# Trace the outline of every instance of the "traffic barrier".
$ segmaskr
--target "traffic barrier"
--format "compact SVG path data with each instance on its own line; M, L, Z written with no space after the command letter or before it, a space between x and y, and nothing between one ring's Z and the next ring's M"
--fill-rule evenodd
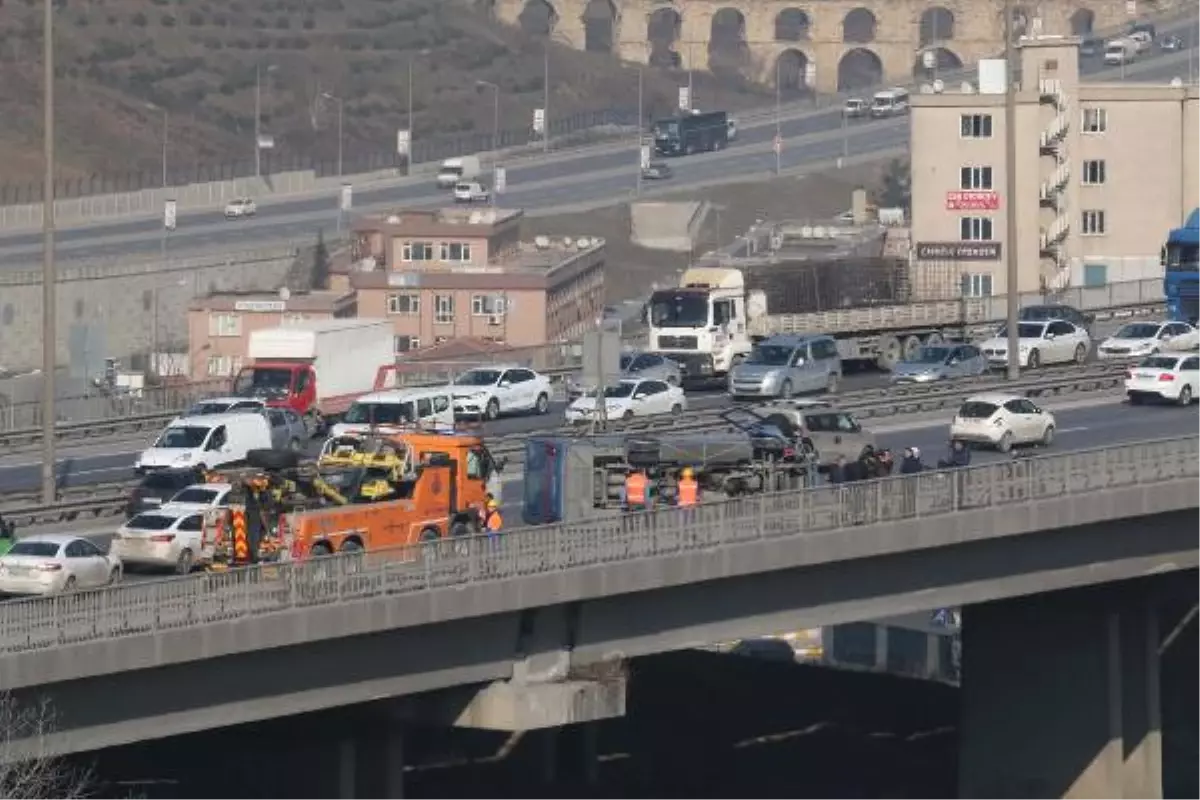
M1042 378L1016 383L991 377L957 382L954 386L920 385L865 390L837 397L836 408L852 413L860 419L889 419L905 415L926 413L957 407L969 396L991 388L1043 399L1078 394L1095 394L1109 391L1123 383L1126 368L1120 365L1099 365L1068 377ZM96 517L121 513L128 490L138 481L132 480L123 482L64 488L60 496L66 501L47 505L38 503L39 492L23 492L0 495L0 511L20 527L67 522L83 516ZM722 415L727 409L692 412L677 416L666 415L613 421L605 430L612 433L657 432L695 433L726 428L729 424ZM498 438L488 444L495 457L507 459L509 465L522 464L526 440L532 435L580 436L584 428L563 426L558 428Z
M691 552L708 552L763 540L782 541L856 527L1024 505L1043 499L1092 496L1117 488L1155 484L1200 476L1200 437L1193 435L959 468L951 481L943 471L891 477L857 484L851 493L839 487L817 487L700 504L681 515L670 509L545 526L513 528L493 540L485 535L458 538L452 543L429 543L233 569L229 571L158 580L0 604L0 652L15 653L185 629L322 605L337 605L375 597L413 595L449 587L480 585Z

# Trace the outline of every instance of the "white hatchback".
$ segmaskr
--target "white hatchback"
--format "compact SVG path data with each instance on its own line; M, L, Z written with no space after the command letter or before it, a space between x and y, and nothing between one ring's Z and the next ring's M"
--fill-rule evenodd
M1185 406L1200 397L1200 355L1185 353L1161 353L1144 359L1127 373L1125 388L1130 402L1136 404L1149 400L1156 400L1172 402Z
M961 405L951 423L950 440L994 447L1002 452L1008 452L1016 444L1040 444L1049 447L1055 435L1056 423L1054 415L1040 408L1027 398L1019 395L994 393L977 395L969 398Z
M1140 358L1166 350L1184 350L1197 347L1197 330L1185 322L1146 321L1148 322L1132 322L1124 325L1112 336L1102 341L1096 350L1099 358L1116 359Z
M176 574L185 575L191 572L195 566L211 559L211 545L204 540L204 512L193 507L167 505L160 509L137 515L122 525L113 536L110 552L118 556L124 563L172 569Z
M604 389L604 408L606 418L610 420L667 414L678 415L687 410L687 400L682 389L663 380L653 379L640 380L626 379ZM596 392L592 391L573 402L565 411L566 422L574 424L591 422L595 419L598 408Z
M255 201L249 198L238 198L229 202L224 209L224 215L226 219L231 219L246 218L255 216L257 209Z
M18 540L4 556L0 557L0 594L45 595L110 585L120 581L122 574L122 562L113 554L104 552L89 539L67 534L44 534L27 536Z

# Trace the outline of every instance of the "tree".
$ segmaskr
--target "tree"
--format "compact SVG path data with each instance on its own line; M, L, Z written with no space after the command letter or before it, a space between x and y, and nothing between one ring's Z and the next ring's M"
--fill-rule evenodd
M43 754L46 738L54 729L54 714L48 702L44 700L30 707L22 707L9 695L0 695L0 798L29 798L33 800L48 800L52 798L75 798L88 796L92 776L87 771L75 769L61 759Z
M909 161L901 159L893 159L888 165L881 179L881 183L877 205L880 207L909 209L911 202L911 177Z
M312 288L316 290L328 289L330 274L330 256L323 235L323 229L319 229L317 242L314 248L312 278Z

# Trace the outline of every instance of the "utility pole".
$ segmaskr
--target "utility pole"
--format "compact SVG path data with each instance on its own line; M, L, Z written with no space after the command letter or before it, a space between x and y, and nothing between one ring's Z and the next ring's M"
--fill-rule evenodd
M338 107L337 128L338 145L337 146L337 173L339 177L343 177L343 165L344 143L343 130L344 108L344 99L327 92L325 92L321 95L326 99L336 102Z
M411 167L413 155L413 145L414 141L413 126L413 58L410 54L408 61L407 80L407 97L406 124L408 132L408 153L406 157L405 168L406 175L411 173Z
M1007 346L1008 350L1007 373L1009 380L1019 380L1020 368L1018 317L1019 313L1019 274L1017 246L1018 228L1016 196L1017 192L1016 172L1017 168L1016 124L1015 50L1012 0L1005 0L1005 113L1004 117L1005 133L1006 201L1006 230L1004 246L1006 255L1007 290L1006 303Z
M254 146L255 178L261 177L261 65L256 63L256 68L254 122Z
M162 146L162 188L166 189L168 185L168 156L169 134L169 111L164 108L163 113Z
M637 166L636 193L639 197L642 190L642 174L643 166L642 161L643 143L645 138L643 113L644 75L642 67L638 66L637 119Z
M777 177L781 175L781 155L782 147L781 124L781 84L780 80L781 74L781 58L777 58L775 64L775 135L773 146L775 157L775 173Z
M544 96L543 101L542 124L543 152L548 153L550 146L549 123L550 83L550 75L549 40L546 41L544 53L544 72L543 76Z
M43 315L42 454L41 477L42 501L47 505L56 501L56 357L57 336L56 315L55 220L54 86L55 76L53 36L54 0L43 0L44 12L43 37L44 84L43 89L44 123L43 153L44 159L43 216Z

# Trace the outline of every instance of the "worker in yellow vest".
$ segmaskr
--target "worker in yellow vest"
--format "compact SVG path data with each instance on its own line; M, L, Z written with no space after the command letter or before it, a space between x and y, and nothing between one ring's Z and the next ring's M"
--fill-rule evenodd
M677 505L682 508L693 507L699 502L699 486L691 467L685 467L682 471L678 482L677 493Z

